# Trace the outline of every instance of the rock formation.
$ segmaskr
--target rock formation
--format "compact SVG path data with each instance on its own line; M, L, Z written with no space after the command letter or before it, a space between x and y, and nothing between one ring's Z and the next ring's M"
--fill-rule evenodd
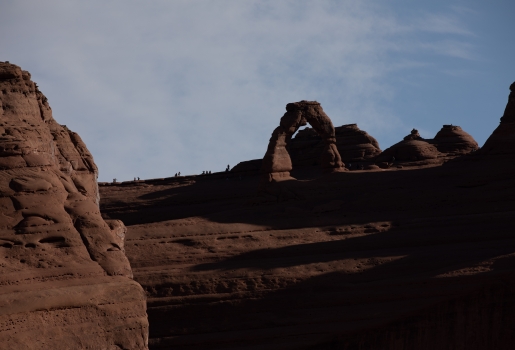
M508 98L508 102L503 115L500 120L500 125L496 128L492 134L487 140L481 150L481 154L506 154L515 153L515 81L510 87L510 93Z
M270 140L267 151L263 159L262 170L265 182L269 182L278 181L291 178L289 173L292 169L292 163L287 148L292 136L300 127L305 125L309 122L314 129L324 141L324 148L321 155L320 163L323 168L330 171L342 171L344 166L336 146L335 130L330 119L325 113L319 103L315 101L303 101L287 104L286 109L287 111L281 119L280 124L274 131Z
M471 135L464 131L463 131L461 127L452 125L443 125L442 129L435 136L431 143L435 145L439 152L448 156L467 154L477 150L478 148L478 144Z
M32 81L29 73L12 64L0 62L0 253L0 340L3 349L63 348L109 348L146 349L148 327L144 293L139 284L133 281L131 268L123 250L123 237L125 230L122 221L105 222L100 215L96 166L91 155L78 135L55 121L46 98Z
M348 124L335 128L336 147L344 163L361 162L371 160L381 153L377 140L365 131L359 129L357 124ZM320 161L320 155L323 150L324 143L321 137L311 128L307 128L298 132L288 145L288 149L292 160L293 166L301 166L318 165Z
M471 135L463 131L461 127L452 125L443 125L442 129L439 131L433 139L425 139L420 136L418 130L414 129L400 142L387 149L376 158L376 162L389 162L393 159L402 162L429 162L438 158L446 158L453 157L470 153L478 149L478 145Z
M399 161L410 162L422 161L430 159L435 159L438 157L439 153L436 147L423 139L417 130L413 129L410 134L405 137L402 141L384 150L375 160L379 162L389 162L393 160Z

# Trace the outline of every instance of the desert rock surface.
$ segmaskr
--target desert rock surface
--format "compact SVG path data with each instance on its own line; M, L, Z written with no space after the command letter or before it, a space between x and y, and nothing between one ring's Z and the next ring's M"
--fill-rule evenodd
M148 330L145 295L140 285L132 279L132 270L123 250L123 234L127 231L121 221L105 222L100 215L97 179L97 168L90 153L78 135L55 121L46 98L31 79L31 75L16 65L0 62L0 320L0 341L2 349L146 349Z
M440 163L419 163L414 167L327 173L307 167L291 171L296 180L278 181L276 193L258 193L261 176L257 173L235 172L100 185L102 213L106 219L121 219L127 226L125 249L132 266L135 280L142 285L148 298L151 349L475 349L512 349L515 339L515 301L515 231L512 224L515 210L515 164L510 155L461 152L462 156L440 157ZM416 130L404 141L424 143L405 146L417 151L460 153L463 148L439 150L436 145L420 139ZM443 132L457 142L467 138L457 128Z

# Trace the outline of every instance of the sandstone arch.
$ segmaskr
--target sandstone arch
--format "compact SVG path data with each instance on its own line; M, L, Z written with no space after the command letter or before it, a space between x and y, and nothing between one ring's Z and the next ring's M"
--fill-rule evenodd
M290 174L292 167L291 159L286 147L292 136L300 127L309 123L313 128L322 138L324 142L324 150L321 157L321 167L329 171L340 171L344 170L344 165L336 146L335 129L330 119L325 113L319 103L315 101L304 101L286 104L286 112L280 120L280 124L273 132L268 147L267 151L264 157L261 170L265 181L272 182L291 179Z

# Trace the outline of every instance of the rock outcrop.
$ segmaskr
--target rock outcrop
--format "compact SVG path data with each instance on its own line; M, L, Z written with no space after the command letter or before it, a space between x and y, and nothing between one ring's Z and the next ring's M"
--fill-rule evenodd
M380 154L376 159L377 162L390 162L393 160L400 162L431 162L437 158L446 159L474 152L478 149L478 145L471 135L463 131L461 127L452 125L443 125L442 129L439 131L433 139L425 139L420 136L418 130L414 129L400 142L390 147Z
M500 125L496 128L492 134L487 140L481 150L481 154L510 154L515 153L515 81L510 87L510 93L508 98L508 102L503 115L500 121Z
M362 162L371 160L381 153L377 140L365 131L359 129L357 124L348 124L335 128L336 146L343 163L349 163ZM292 160L293 166L302 166L319 165L320 161L320 154L322 153L324 145L322 138L311 128L307 128L299 131L289 144L288 149Z
M320 136L324 143L320 163L323 168L329 171L342 171L344 166L336 146L335 130L330 118L325 114L319 102L314 101L302 101L294 103L289 103L286 107L287 112L282 117L279 125L274 131L270 140L267 151L263 159L262 170L264 182L274 182L286 179L290 179L290 172L292 169L292 164L290 156L287 150L287 146L290 141L292 136L300 127L310 123L313 128Z
M0 63L0 248L0 340L3 349L34 349L105 348L146 349L148 327L144 292L140 285L132 280L132 270L123 250L123 237L125 229L121 221L106 223L100 215L97 181L97 168L91 155L79 136L54 120L46 97L41 93L28 72L13 64Z
M431 159L436 159L439 155L438 149L433 145L422 138L417 130L413 129L410 134L405 137L402 141L384 150L375 160L379 162L389 162L393 161L410 162L425 161Z
M439 131L431 142L435 145L439 152L448 156L453 156L457 155L468 154L475 151L479 148L477 143L471 135L464 131L461 127L452 125L443 125L442 129Z

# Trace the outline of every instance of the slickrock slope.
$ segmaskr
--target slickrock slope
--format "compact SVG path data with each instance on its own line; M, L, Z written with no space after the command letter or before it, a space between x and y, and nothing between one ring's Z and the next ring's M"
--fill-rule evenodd
M235 173L134 182L100 187L104 217L123 220L127 225L126 251L133 268L135 278L147 293L151 349L387 349L456 350L512 349L515 342L515 277L515 231L512 224L515 210L515 164L508 156L479 154L475 152L437 166L329 173L310 180L282 181L276 185L283 191L274 195L256 193L261 176L241 176Z
M0 62L0 312L0 344L2 349L147 349L148 326L144 293L140 285L132 280L132 270L123 251L123 236L126 229L120 221L105 222L100 215L96 166L91 155L78 135L55 122L46 98L30 79L30 74L15 65Z

